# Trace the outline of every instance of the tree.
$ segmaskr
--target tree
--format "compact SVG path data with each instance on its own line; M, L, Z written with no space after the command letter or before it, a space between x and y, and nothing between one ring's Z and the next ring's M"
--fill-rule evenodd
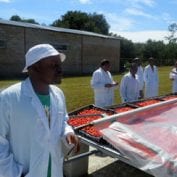
M141 58L142 62L143 60L144 56L143 58L143 53L145 45L145 43L134 43L135 55L135 57Z
M12 15L14 16L11 16L10 20L13 21L21 21L23 20L19 17L21 16L16 15Z
M165 49L166 59L164 64L167 65L174 65L174 63L177 59L177 43L171 42L170 43L166 45Z
M150 40L147 41L144 47L143 55L145 59L149 59L147 58L152 57L156 59L156 63L159 64L161 64L161 57L159 53L162 51L163 51L163 47L160 42L157 42L150 39Z
M171 23L173 24L169 25L168 29L170 33L170 35L165 38L169 41L170 44L171 42L174 43L177 41L177 37L175 37L175 36L177 29L177 23Z
M104 16L100 14L92 13L94 14L88 14L84 12L78 11L69 11L59 19L55 20L51 25L51 26L68 28L73 29L75 29L87 31L94 32L102 34L108 35L109 29L109 25L106 20Z
M23 19L22 22L25 22L35 24L40 24L37 22L33 19Z
M67 28L76 29L82 30L84 26L85 23L88 23L89 19L88 20L88 16L85 12L75 11L68 11L66 14L61 17L61 21L60 19L54 21L52 25L52 26L61 27Z
M128 59L133 59L135 56L135 52L134 43L130 40L126 39L122 37L121 36L120 47L121 47L120 54L121 58Z
M89 15L90 17L90 21L94 23L94 31L92 32L95 32L108 35L110 26L109 25L106 20L104 16L100 14L99 14L94 13Z
M14 15L12 16L11 16L10 20L13 21L23 22L35 24L40 24L37 22L33 19L23 19L19 16L18 15Z

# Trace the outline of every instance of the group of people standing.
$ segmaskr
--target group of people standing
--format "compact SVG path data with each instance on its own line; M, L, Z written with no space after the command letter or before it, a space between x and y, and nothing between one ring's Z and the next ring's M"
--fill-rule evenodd
M158 71L157 67L154 64L154 58L150 57L148 60L149 64L143 69L143 68L141 64L141 60L138 58L133 59L132 63L130 65L129 72L124 75L121 80L120 85L120 94L122 102L129 102L136 101L139 99L153 97L158 95L159 86ZM103 59L105 60L102 60L99 68L93 73L91 81L91 85L94 91L94 93L95 105L101 107L106 107L111 105L114 104L114 92L115 88L118 88L118 82L114 81L111 75L110 70L111 65L109 60Z

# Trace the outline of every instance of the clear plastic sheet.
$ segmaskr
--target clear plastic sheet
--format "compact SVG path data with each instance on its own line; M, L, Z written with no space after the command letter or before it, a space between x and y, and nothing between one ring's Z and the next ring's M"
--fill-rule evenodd
M103 135L103 138L121 152L122 155L126 156L130 159L130 163L134 166L146 172L150 173L156 177L177 177L177 103L170 104L161 106L145 111L136 113L129 116L125 116L120 118L107 127L102 126L98 124L96 126L100 131Z

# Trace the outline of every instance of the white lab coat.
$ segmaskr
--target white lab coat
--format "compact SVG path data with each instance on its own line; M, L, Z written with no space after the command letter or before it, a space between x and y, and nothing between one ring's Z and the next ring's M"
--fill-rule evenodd
M139 90L143 90L144 86L144 74L143 67L142 66L138 66L138 69L136 74L137 76L137 78L139 82Z
M124 102L130 102L138 100L139 94L139 84L138 80L137 75L135 75L135 79L129 71L128 73L124 75L121 81L120 86L120 95L123 103Z
M173 93L177 92L177 70L175 67L174 69L173 67L172 72L170 72L169 77L170 79L174 79L172 81L172 93Z
M91 81L91 85L94 90L94 99L95 103L94 104L99 107L104 107L112 105L114 102L114 91L115 87L107 88L106 89L105 84L112 84L116 83L114 82L110 72L109 71L105 72L102 68L99 68L93 73Z
M158 74L158 70L156 66L155 65L153 66L154 70L154 72L152 69L150 65L147 65L144 70L144 74L145 90L145 98L154 97L154 96L158 96L159 84Z
M66 121L68 116L67 116L65 104L65 99L63 94L61 90L55 86L50 86L50 90L51 108L50 112L51 114L51 126L49 130L48 120L42 105L33 90L30 80L27 79L21 83L16 84L12 86L1 92L0 97L0 177L20 177L22 173L26 174L26 177L47 177L49 154L51 154L52 160L52 177L63 177L63 156L61 148L61 142L63 136L64 138L68 132L73 132L72 128L67 125Z

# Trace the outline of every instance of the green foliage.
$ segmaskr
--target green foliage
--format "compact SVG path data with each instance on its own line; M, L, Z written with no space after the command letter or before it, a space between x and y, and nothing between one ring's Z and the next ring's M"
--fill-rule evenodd
M20 16L16 15L14 15L9 19L12 21L22 21L22 18L21 20Z
M95 13L91 14L88 14L84 12L78 11L69 11L59 19L55 20L52 24L52 26L58 27L62 27L67 28L81 30L87 31L94 32L107 35L109 31L109 26L104 16L100 14Z
M124 39L126 38L121 38L120 47L121 47L120 54L121 58L134 58L135 56L135 48L133 47L135 47L132 41L130 40Z
M169 25L168 29L170 33L170 35L165 38L170 42L168 43L176 43L177 39L177 37L175 37L175 36L177 29L177 23L173 23Z
M124 59L124 63L128 62L132 60L132 58L137 57L141 58L143 62L146 62L149 57L153 57L156 59L156 63L158 66L173 65L175 60L177 60L177 43L173 43L171 42L167 44L166 44L162 41L157 41L149 40L145 43L134 43L126 39L122 38L121 41L121 52L120 56L123 61Z
M37 22L33 19L23 19L19 16L18 15L14 15L9 19L12 21L24 22L29 23L36 24L40 24Z
M163 41L156 41L148 40L146 44L144 45L143 56L146 59L150 58L148 57L153 57L157 59L157 63L156 64L160 65L164 64L162 65L166 64L164 63L165 61L163 60L166 55L165 54L165 43L164 45Z

